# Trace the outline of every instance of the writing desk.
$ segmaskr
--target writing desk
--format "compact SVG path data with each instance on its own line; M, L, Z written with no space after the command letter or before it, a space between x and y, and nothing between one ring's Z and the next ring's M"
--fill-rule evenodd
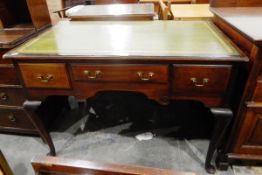
M83 99L93 96L99 91L110 90L133 91L142 93L162 104L167 104L170 99L182 99L197 100L209 107L217 120L208 151L205 167L210 172L215 172L214 168L210 163L214 152L219 145L229 121L233 117L230 108L232 91L234 87L237 67L241 62L248 61L228 39L224 36L210 23L202 21L158 21L116 22L112 21L104 22L76 22L64 21L20 47L6 54L4 58L13 59L27 93L28 100L39 100L51 95L72 95L79 99ZM25 105L26 109L31 116L43 138L49 145L51 154L55 156L55 150L51 139L48 133L41 124L37 115L32 111L28 101ZM35 106L39 104L35 102L30 105Z
M212 18L213 17L213 13L209 10L209 4L185 4L187 5L181 4L173 4L175 5L171 5L171 11L174 17L174 20L207 20Z
M73 7L66 11L66 16L72 20L125 20L152 20L155 15L154 9L154 5L149 3L145 3L147 4L123 4L91 5L80 5Z

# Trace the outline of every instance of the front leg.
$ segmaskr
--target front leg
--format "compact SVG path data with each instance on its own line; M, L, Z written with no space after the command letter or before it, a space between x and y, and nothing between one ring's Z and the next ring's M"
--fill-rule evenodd
M227 130L229 124L233 117L233 114L231 110L226 108L211 108L211 112L213 115L215 119L215 125L213 131L212 138L211 138L207 154L205 164L205 168L208 173L214 174L216 170L214 166L211 163L211 161L216 150L219 146L224 135L226 130Z
M31 121L41 137L42 138L44 142L48 144L50 150L49 155L55 156L56 154L55 148L51 137L49 133L44 126L42 121L40 119L36 112L36 111L40 106L42 102L40 101L25 101L23 105L24 109L28 116Z

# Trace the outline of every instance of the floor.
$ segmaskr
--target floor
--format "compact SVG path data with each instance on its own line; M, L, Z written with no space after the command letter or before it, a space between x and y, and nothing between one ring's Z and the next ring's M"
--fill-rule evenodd
M164 127L163 122L161 126L150 130L136 130L136 132L122 132L133 126L135 122L124 122L121 124L112 123L108 124L103 118L90 120L92 113L96 113L94 109L90 108L89 112L86 116L86 104L79 105L73 100L70 101L71 110L65 112L52 120L55 128L51 134L59 157L74 159L86 160L115 163L145 166L194 172L200 175L206 175L204 167L204 163L209 140L201 138L181 139L178 140L169 133L176 132L180 129L176 125L167 127ZM0 148L8 161L15 175L33 175L34 173L29 162L34 156L47 154L48 149L39 137L20 136L5 134L0 134ZM178 119L180 111L184 107L189 107L185 104L174 103L172 108L176 114L176 120ZM153 139L139 141L136 136L145 132L152 133ZM108 112L114 111L113 117L106 115L112 120L119 119L118 115L122 110L111 108ZM231 167L228 171L222 172L218 171L215 175L235 175ZM197 112L194 108L194 105L190 104L192 108L188 113L183 112L183 116L193 114ZM170 123L167 116L164 115L163 117ZM141 112L139 119L143 118ZM198 103L194 104L198 107ZM179 106L176 108L174 106Z
M75 135L76 130L71 128L64 132L55 132L51 133L59 157L74 159L99 161L100 162L106 162L147 166L168 169L172 169L184 171L197 172L197 174L205 175L204 164L205 156L208 144L208 140L187 140L181 141L166 137L156 136L153 139L145 141L139 141L133 137L120 136L117 132L127 125L122 125L120 126L104 129L94 132L89 132ZM47 147L42 142L40 138L36 137L17 136L13 135L0 134L0 147L11 167L15 175L32 175L34 174L29 161L36 155L45 155L48 151ZM217 172L216 175L233 175L233 171L230 169L226 172Z

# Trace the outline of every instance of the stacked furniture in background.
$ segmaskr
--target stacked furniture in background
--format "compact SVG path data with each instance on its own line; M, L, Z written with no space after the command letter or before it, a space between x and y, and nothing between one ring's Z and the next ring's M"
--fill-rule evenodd
M209 8L210 8L209 4L173 4L175 5L171 5L171 9L172 15L174 20L208 20L212 18L214 13L210 12Z
M154 5L149 3L147 4L117 4L95 5L81 5L75 6L65 11L64 10L58 11L60 17L66 17L73 21L113 21L118 20L122 21L129 20L136 20L134 21L141 20L153 20L154 16L155 16L154 9ZM66 13L62 15L61 13Z
M211 3L213 12L215 13L214 23L224 31L245 53L250 59L248 63L243 64L240 70L239 86L236 89L235 97L236 99L235 112L234 110L235 116L226 144L225 151L218 159L218 164L222 169L226 169L229 162L235 163L238 160L244 160L253 163L261 163L262 157L262 82L262 27L261 23L262 19L262 1L250 0L249 1L243 0L224 0L226 1L213 0Z
M211 0L210 3L211 6L214 7L256 7L261 6L261 2L262 3L260 0Z
M1 21L0 38L0 131L3 131L19 133L37 133L36 129L30 119L26 114L22 106L25 100L26 100L25 93L20 82L15 69L11 61L2 59L3 54L27 40L35 34L46 28L50 25L50 19L47 6L45 0L0 0L0 17Z

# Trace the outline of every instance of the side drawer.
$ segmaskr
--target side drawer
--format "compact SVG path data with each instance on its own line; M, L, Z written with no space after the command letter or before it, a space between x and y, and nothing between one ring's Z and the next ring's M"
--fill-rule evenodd
M4 87L0 87L0 105L2 105L21 106L26 99L24 92L22 88L18 88Z
M63 88L65 89L70 88L69 80L68 78L65 64L56 64L58 63L50 64L29 64L21 63L23 64L19 64L19 66L25 86L31 88Z
M27 115L24 111L23 109L18 109L14 108L14 109L9 108L5 109L6 108L0 108L0 130L3 129L22 129L31 130L35 130L34 126L33 125Z
M20 82L14 67L13 65L7 65L3 64L2 66L0 63L0 84L9 85L19 85L20 83Z
M74 80L79 81L102 81L125 82L139 82L162 83L167 83L168 79L168 66L166 65L122 65L124 64L118 65L88 65L76 64L72 64L71 67L73 78Z
M173 91L176 95L176 93L180 93L190 95L195 95L193 94L199 95L199 93L205 93L206 95L210 94L215 95L220 95L226 91L230 77L231 73L232 66L230 65L173 65L174 70L173 73Z

